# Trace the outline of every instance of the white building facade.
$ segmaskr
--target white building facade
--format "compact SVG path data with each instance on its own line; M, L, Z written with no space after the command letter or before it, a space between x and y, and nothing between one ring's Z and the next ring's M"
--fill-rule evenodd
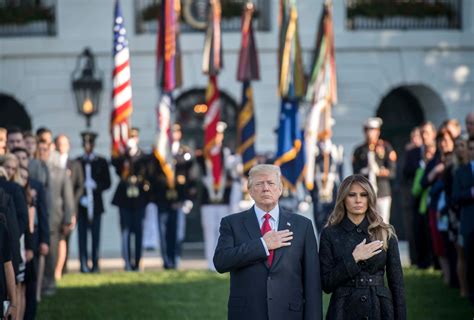
M464 116L474 108L474 3L470 0L459 0L459 28L422 30L348 29L347 1L334 0L334 21L339 102L332 111L335 122L333 141L345 147L345 174L351 174L350 160L352 151L363 139L362 124L368 117L379 115L384 119L383 134L398 147L408 141L409 130L423 120L431 120L437 125L447 118L457 118L464 124ZM51 36L19 37L0 37L0 94L8 95L23 105L31 120L33 129L47 125L55 134L64 133L71 138L73 155L80 154L80 133L85 127L85 120L77 113L71 85L71 74L75 68L77 55L86 47L90 47L96 57L96 64L104 73L104 85L99 114L92 119L92 129L98 132L97 151L108 157L110 153L109 125L111 102L113 0L56 0L55 34ZM133 102L132 124L141 128L141 140L144 147L152 146L156 126L155 107L158 97L155 75L155 59L156 35L151 33L137 33L136 11L137 3L132 0L121 0L131 55ZM256 149L260 153L276 150L276 138L273 131L277 127L280 104L277 90L278 0L268 0L261 14L268 12L269 30L256 32L262 80L254 83L257 134ZM189 89L206 87L207 78L201 71L204 32L183 32L180 39L183 58L183 87L177 91L176 97ZM224 68L219 77L219 87L239 104L242 85L235 80L241 36L239 32L223 32ZM301 43L304 51L304 60L308 69L315 42L317 28L323 0L298 0L298 6ZM109 206L104 217L102 232L102 251L107 255L119 254L119 238L118 209ZM109 204L115 185L104 196ZM0 103L0 118L5 116ZM72 250L77 250L74 243Z

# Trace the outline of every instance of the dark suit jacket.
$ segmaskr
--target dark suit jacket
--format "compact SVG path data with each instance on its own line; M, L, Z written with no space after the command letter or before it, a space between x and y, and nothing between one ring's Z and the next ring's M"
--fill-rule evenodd
M28 212L25 195L24 191L22 187L16 183L7 181L1 177L0 182L0 188L3 188L11 197L13 201L15 207L17 219L19 233L19 237L24 233L27 227L28 223Z
M100 214L104 212L104 209L102 196L102 192L110 188L111 184L109 168L108 163L106 159L98 155L94 155L94 158L91 162L91 173L93 180L97 183L97 188L93 190L94 208L94 214ZM76 159L81 163L84 174L84 182L86 178L85 171L85 166L87 162L86 158L82 156ZM87 212L87 209L79 205L79 211ZM82 195L86 195L86 190L84 186L84 190Z
M74 212L74 201L71 181L70 180L65 170L57 166L50 164L48 167L50 175L49 182L50 182L50 186L49 190L51 198L51 206L49 209L49 220L50 232L59 232L62 225L66 225L71 223L71 219Z
M19 264L21 260L20 247L20 232L18 228L18 223L16 214L16 210L13 199L9 193L5 189L0 186L0 213L4 214L6 218L6 224L9 235L10 245L11 250L12 254L12 262L15 273L17 276L19 272Z
M36 209L37 221L37 234L34 235L35 245L34 250L36 251L40 243L45 243L49 245L50 241L49 226L48 221L48 215L46 199L46 193L44 188L42 184L38 181L30 178L29 181L30 188L36 191L36 195L34 199L34 204Z
M420 161L422 160L423 152L423 148L421 147L417 147L412 149L411 149L406 152L403 165L403 176L407 181L412 182L415 176L416 172L420 165Z
M218 273L230 272L230 293L228 305L228 319L278 320L322 319L322 293L320 279L318 250L313 228L310 220L296 214L292 214L280 208L280 213L278 230L290 229L295 234L290 246L276 249L271 269L267 265L267 256L261 240L261 233L254 208L222 218L220 229L220 235L214 257L214 263Z
M458 168L455 173L453 185L453 192L452 196L453 204L460 206L460 233L465 236L470 233L474 233L474 199L470 189L474 187L474 176L472 171L471 164L469 163Z
M66 170L71 180L73 191L74 199L75 213L77 213L79 201L84 192L84 173L80 162L77 160L68 159L66 165Z

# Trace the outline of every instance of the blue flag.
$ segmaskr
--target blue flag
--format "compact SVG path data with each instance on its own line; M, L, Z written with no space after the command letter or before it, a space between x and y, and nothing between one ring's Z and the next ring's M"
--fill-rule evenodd
M238 119L238 147L237 152L242 156L243 170L246 175L248 172L257 162L255 150L255 120L253 98L253 91L249 81L243 81L243 88L242 105L239 112Z
M305 166L305 159L303 143L303 133L300 127L298 113L298 101L294 99L282 99L278 133L278 144L275 165L280 166L284 183L286 183L290 189L295 190L298 182L302 179Z

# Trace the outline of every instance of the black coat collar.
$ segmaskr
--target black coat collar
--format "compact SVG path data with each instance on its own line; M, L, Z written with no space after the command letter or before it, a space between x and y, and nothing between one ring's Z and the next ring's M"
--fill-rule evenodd
M368 230L369 222L367 217L365 217L359 225L354 224L346 215L341 222L341 226L348 232L350 232L357 228L363 230L361 231L368 235Z

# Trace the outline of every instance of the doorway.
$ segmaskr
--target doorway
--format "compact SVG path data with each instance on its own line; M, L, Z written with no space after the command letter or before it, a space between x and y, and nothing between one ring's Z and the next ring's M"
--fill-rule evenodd
M436 124L440 123L447 117L445 107L441 99L437 93L431 89L423 85L400 86L392 90L382 99L377 111L376 115L383 119L383 125L381 129L381 138L390 142L397 154L397 172L396 177L392 182L392 194L391 223L395 228L400 239L407 239L407 221L406 215L410 212L410 195L411 186L404 184L401 173L404 164L405 152L405 146L410 140L410 133L413 128L421 124L423 121L428 120Z

